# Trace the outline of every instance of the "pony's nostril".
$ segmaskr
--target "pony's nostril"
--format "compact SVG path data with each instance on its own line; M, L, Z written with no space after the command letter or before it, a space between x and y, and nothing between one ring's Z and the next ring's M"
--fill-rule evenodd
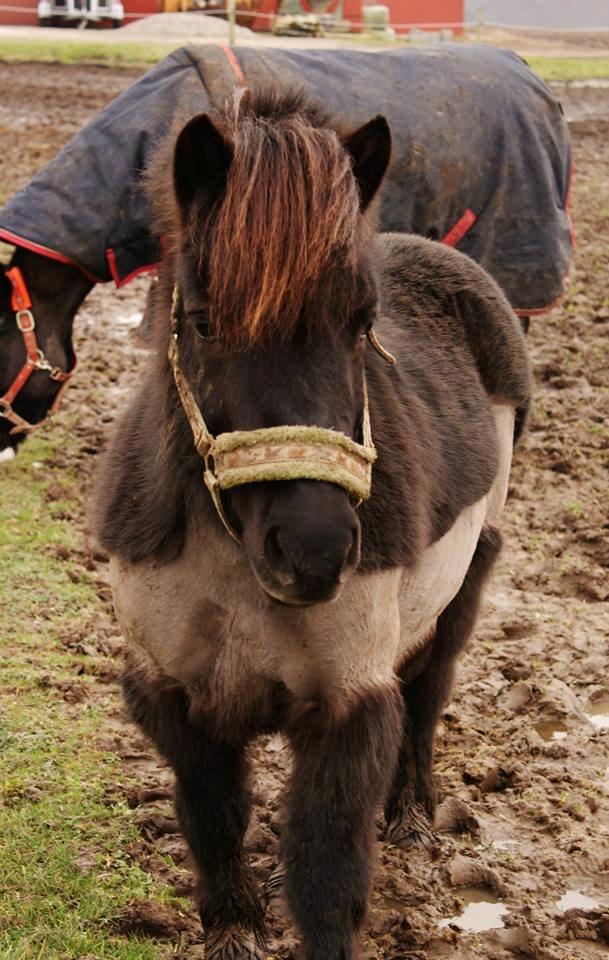
M293 582L294 576L292 565L282 543L281 531L279 526L273 526L267 532L265 539L264 547L265 559L274 572L278 577L286 582Z
M350 549L348 550L345 567L355 567L359 564L360 554L360 528L359 524L354 524L351 531L352 540Z

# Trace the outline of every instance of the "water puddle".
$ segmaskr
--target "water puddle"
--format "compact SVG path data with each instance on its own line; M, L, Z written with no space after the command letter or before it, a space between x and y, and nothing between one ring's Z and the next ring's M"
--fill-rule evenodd
M562 912L575 908L586 910L592 910L597 909L601 906L600 901L587 895L583 894L578 890L569 890L556 902L556 907Z
M502 852L509 852L514 851L521 846L521 842L513 839L504 838L506 839L494 839L486 843L480 843L474 846L474 850L482 852L490 847L491 849Z
M545 741L558 741L566 738L569 728L565 723L559 720L543 721L536 724L534 728L541 738Z
M142 312L137 312L132 314L120 314L114 317L113 323L120 327L127 328L127 330L138 327L142 319Z
M482 932L494 929L499 929L505 926L503 918L509 912L505 904L486 887L475 887L463 888L459 895L466 905L461 914L453 917L441 920L438 925L441 930L449 926L454 926L466 932Z
M603 697L591 703L588 711L586 715L589 721L599 730L609 729L609 697Z
M520 842L516 840L510 839L505 839L501 840L493 840L490 845L495 849L501 851L510 851L514 850L520 846Z

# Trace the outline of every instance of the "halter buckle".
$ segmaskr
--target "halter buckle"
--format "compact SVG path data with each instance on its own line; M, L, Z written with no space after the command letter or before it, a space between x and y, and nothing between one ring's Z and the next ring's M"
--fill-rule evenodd
M40 348L37 348L28 358L37 370L45 371L50 373L53 369L51 366L44 353Z
M16 312L16 323L19 330L23 333L32 332L36 326L34 317L30 309L21 309Z

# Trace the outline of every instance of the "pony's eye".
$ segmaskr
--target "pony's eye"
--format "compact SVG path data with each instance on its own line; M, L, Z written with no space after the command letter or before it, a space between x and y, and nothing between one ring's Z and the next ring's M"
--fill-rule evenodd
M200 339L206 340L210 338L210 331L208 318L203 311L190 314L190 319L193 324L195 332Z

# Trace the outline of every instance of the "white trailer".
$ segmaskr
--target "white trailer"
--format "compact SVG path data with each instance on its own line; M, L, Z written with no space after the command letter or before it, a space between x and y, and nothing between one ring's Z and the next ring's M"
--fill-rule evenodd
M39 0L37 10L40 26L49 26L58 20L73 20L78 21L79 26L84 27L90 22L96 22L107 19L111 21L113 27L121 26L124 16L124 8L121 0Z

